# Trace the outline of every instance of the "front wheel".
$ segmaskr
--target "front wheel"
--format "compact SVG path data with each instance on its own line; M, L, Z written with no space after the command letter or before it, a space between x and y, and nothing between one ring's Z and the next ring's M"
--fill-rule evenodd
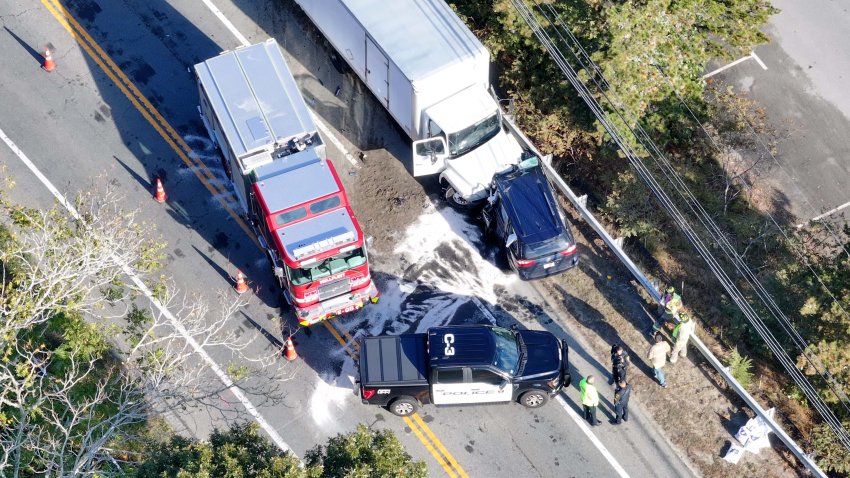
M447 184L444 193L444 197L449 204L454 208L463 211L467 211L472 209L472 203L458 194L454 187Z
M389 411L395 415L402 417L411 415L418 410L418 404L416 400L410 397L399 397L392 401L388 407Z
M520 396L519 400L520 404L528 408L538 408L544 405L548 402L549 398L548 394L542 391L533 390L524 393Z

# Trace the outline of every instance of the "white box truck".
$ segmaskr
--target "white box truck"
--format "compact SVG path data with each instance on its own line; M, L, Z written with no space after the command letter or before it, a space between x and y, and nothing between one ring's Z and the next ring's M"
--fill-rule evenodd
M523 151L532 149L510 119L503 114L489 86L489 53L443 0L296 0L308 16L413 141L413 176L421 176L439 173L448 201L456 207L466 207L485 199L494 174L505 171L520 161Z

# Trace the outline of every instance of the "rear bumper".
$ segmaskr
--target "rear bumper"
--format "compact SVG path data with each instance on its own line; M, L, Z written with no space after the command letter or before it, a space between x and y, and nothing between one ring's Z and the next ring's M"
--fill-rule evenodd
M529 267L516 267L512 261L511 266L522 280L531 280L543 278L558 274L573 268L577 265L579 260L577 254L573 255L555 263L553 267L546 268L542 265L544 261Z
M372 280L369 285L360 289L355 290L343 295L305 307L293 307L300 326L310 326L323 320L355 311L361 309L369 302L373 303L377 302L380 294Z

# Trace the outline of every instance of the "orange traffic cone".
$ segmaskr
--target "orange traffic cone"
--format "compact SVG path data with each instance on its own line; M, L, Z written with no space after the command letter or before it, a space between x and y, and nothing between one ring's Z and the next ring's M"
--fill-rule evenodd
M54 70L56 66L51 54L49 48L45 48L44 61L43 67L45 71L50 72Z
M289 361L297 360L298 356L296 352L290 335L286 340L285 344L284 357Z
M160 203L164 203L166 201L167 197L160 179L158 177L156 180L156 185L155 200Z
M235 287L236 292L240 294L245 292L249 289L245 280L245 276L240 272L242 271L237 271L237 281Z

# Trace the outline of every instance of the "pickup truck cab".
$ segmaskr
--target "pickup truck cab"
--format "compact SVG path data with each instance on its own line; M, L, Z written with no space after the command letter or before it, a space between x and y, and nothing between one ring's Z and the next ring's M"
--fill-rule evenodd
M360 373L360 394L362 403L387 407L390 412L399 416L407 416L416 412L423 404L450 405L507 402L517 401L528 408L540 407L571 383L568 361L568 348L565 342L547 331L513 330L487 325L433 327L426 333L361 338L359 365Z
M566 271L577 265L578 259L575 240L565 220L563 212L556 201L538 157L530 153L525 153L525 159L508 171L495 175L488 200L482 212L485 234L499 242L504 248L511 268L524 280L538 279Z

